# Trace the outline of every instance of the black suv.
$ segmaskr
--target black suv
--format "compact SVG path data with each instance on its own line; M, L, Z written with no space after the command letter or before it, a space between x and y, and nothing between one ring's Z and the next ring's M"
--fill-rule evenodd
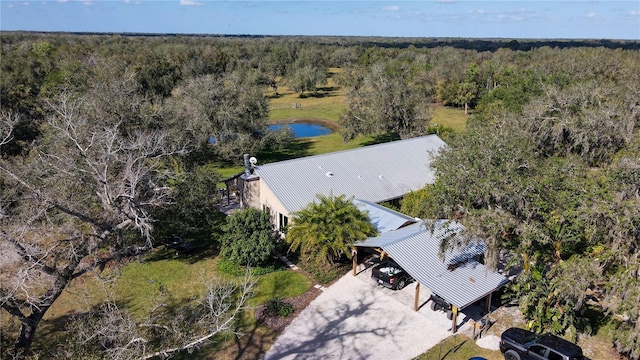
M400 290L405 287L408 283L412 282L413 278L397 264L392 261L388 260L380 263L372 269L371 277L379 284L391 289Z
M549 360L585 360L582 350L579 346L554 335L548 334L538 334L519 328L509 328L501 334L500 349L506 360L548 359Z

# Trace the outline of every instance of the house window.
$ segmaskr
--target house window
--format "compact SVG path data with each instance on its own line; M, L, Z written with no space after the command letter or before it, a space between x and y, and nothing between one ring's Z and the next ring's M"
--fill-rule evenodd
M279 217L278 222L279 226L279 230L283 230L288 224L288 217L284 215L279 213Z

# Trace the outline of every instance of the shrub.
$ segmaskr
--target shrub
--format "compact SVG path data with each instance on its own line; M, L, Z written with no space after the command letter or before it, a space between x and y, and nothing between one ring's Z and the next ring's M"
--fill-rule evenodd
M289 302L285 301L281 298L271 298L265 302L264 306L264 310L263 314L266 316L271 317L279 316L284 318L289 316L295 311L295 307Z
M222 236L222 245L220 253L222 257L240 265L261 266L269 262L275 254L277 241L270 219L268 212L257 210L253 208L246 208L248 209L236 212L227 218L227 223L221 228L224 232Z

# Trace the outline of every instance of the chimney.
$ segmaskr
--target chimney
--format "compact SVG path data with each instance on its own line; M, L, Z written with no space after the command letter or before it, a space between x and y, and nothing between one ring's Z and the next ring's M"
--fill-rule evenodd
M249 154L244 154L244 155L245 175L248 176L251 174L251 170L249 158Z

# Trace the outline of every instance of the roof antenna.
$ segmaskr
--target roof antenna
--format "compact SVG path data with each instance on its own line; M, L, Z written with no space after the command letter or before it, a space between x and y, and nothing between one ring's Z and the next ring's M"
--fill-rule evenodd
M249 176L251 173L250 169L251 170L249 158L249 154L244 154L245 176Z

